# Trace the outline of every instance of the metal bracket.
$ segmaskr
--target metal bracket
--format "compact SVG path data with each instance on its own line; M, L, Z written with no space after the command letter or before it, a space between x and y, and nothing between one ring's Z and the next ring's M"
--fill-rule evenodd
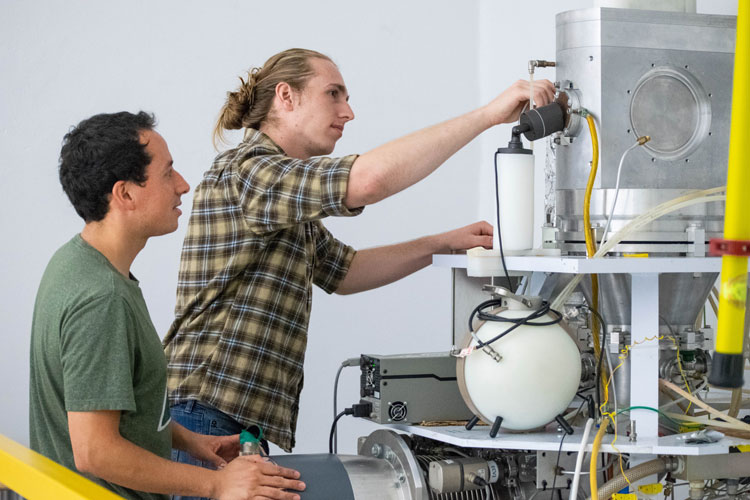
M701 225L691 224L686 230L690 242L688 245L688 253L695 257L705 257L706 253L705 238L705 230Z
M717 238L711 238L709 246L709 253L713 256L719 256L728 255L750 257L750 240L733 240Z
M542 302L541 297L532 297L521 295L517 295L512 293L507 289L501 286L484 284L482 290L491 294L494 299L512 300L516 302L520 303L528 308L533 309L540 307Z

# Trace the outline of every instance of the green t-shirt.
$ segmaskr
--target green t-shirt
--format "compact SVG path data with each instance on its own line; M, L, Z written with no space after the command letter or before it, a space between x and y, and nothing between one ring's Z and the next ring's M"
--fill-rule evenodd
M160 340L152 323L137 280L126 278L113 267L107 258L77 235L55 253L45 271L36 297L31 336L30 397L30 442L33 449L76 472L67 420L67 411L121 410L119 432L125 439L166 459L170 459L171 447L170 415L166 395L166 363ZM127 498L148 499L167 499L166 495L143 493L88 476L96 482Z

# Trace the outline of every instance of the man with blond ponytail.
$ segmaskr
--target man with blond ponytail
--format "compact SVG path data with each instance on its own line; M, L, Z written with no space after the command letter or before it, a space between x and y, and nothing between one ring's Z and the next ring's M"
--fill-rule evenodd
M197 432L233 433L253 423L263 428L266 438L287 451L293 449L313 283L328 293L351 294L392 283L430 264L432 254L481 246L492 247L492 226L484 222L399 244L357 251L334 238L321 221L328 216L356 216L363 209L420 181L483 131L495 125L515 121L529 97L528 82L518 81L488 104L466 114L389 142L364 154L327 158L354 114L348 103L348 92L338 68L327 56L310 50L290 49L271 57L261 68L252 69L236 91L228 93L214 135L220 140L225 129L244 129L244 140L234 148L220 153L195 191L193 208L182 252L177 295L176 318L165 339L173 418ZM543 79L534 85L534 101L541 106L553 100L554 87ZM177 458L190 461L184 453Z

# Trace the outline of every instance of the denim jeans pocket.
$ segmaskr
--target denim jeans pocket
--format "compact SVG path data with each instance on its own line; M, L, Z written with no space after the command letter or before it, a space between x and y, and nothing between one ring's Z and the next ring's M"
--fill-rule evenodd
M210 429L209 433L212 435L231 435L240 433L243 427L233 419L218 411L209 411L208 419L210 422Z

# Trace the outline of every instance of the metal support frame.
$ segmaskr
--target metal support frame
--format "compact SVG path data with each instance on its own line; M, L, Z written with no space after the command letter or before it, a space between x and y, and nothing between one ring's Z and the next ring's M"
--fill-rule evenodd
M658 370L659 348L659 278L661 273L714 273L720 271L721 259L712 257L614 258L590 259L570 257L509 256L505 261L510 272L515 273L532 271L536 273L590 274L631 274L631 348L627 351L630 364L630 406L646 406L657 409L659 403ZM698 445L687 444L676 436L658 437L658 413L648 410L632 410L629 415L636 424L636 441L629 441L626 435L628 425L620 425L617 442L613 445L611 435L605 436L601 450L607 453L630 453L632 464L648 461L656 455L715 456L727 454L732 447L750 445L750 440L726 436L717 442ZM405 426L393 425L397 429L458 446L478 448L558 451L560 439L556 434L544 431L527 433L500 433L496 439L488 438L486 430L466 430L463 426L433 427ZM487 297L480 290L494 275L499 277L501 270L490 266L468 263L468 255L434 255L433 265L452 269L453 278L454 337L465 333L467 318L474 305ZM578 451L582 432L578 431L564 442L563 451ZM538 288L537 280L542 278L531 276L532 289ZM612 361L616 367L620 360L613 357ZM472 269L482 271L469 276Z
M658 381L659 345L658 335L659 315L659 273L632 273L631 346L629 354L631 365L630 406L644 406L652 408L659 408ZM658 440L658 413L650 411L633 411L629 417L636 422L638 440Z

